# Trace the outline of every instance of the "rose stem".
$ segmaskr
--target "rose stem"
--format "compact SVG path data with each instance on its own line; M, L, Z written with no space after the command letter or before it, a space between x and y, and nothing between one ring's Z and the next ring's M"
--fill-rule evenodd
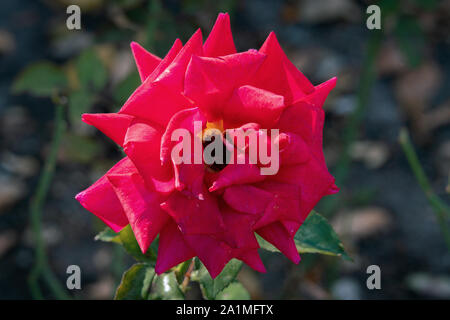
M55 108L55 125L49 153L45 161L43 169L41 173L35 193L31 200L29 209L30 217L30 221L33 232L35 244L35 263L29 276L28 280L33 299L44 299L38 283L39 278L41 274L54 296L58 299L70 299L51 269L49 265L44 241L42 237L42 212L47 194L54 175L58 151L66 125L64 119L64 106L59 102Z

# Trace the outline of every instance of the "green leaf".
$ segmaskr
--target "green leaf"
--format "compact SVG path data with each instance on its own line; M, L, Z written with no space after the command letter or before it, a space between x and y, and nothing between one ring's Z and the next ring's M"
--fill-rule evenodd
M134 258L138 261L146 262L154 264L156 260L156 256L154 252L150 248L144 255L142 252L136 240L133 232L130 225L128 225L120 231L119 236L120 242L128 253Z
M279 250L270 243L264 239L260 236L256 234L255 235L256 237L260 247L263 249L264 249L271 252L280 252Z
M96 159L103 152L102 147L97 140L90 137L85 137L71 133L70 132L65 134L64 139L64 144L61 146L62 152L65 158L69 159L73 162L84 163L89 163Z
M156 299L161 300L184 300L184 295L180 288L178 283L174 271L169 273L165 273L156 277L149 296L149 299L156 300Z
M127 252L136 260L140 262L145 262L149 264L154 265L156 259L156 255L155 251L157 247L156 239L152 244L148 250L145 254L143 254L136 240L133 232L129 224L118 233L115 232L108 227L97 235L96 234L95 240L98 240L108 242L114 242L122 245Z
M60 67L48 62L39 62L29 66L22 71L13 83L12 92L17 94L26 92L33 95L41 97L50 96L67 87L68 83L67 77Z
M301 253L318 253L328 255L339 256L347 260L352 260L346 253L342 243L333 229L326 219L314 211L312 211L298 231L294 238L298 252Z
M102 147L97 140L90 137L86 137L78 135L71 133L66 133L64 137L64 142L61 148L64 156L74 162L83 163L90 163L99 156L102 152Z
M69 96L69 116L71 123L77 123L81 122L81 115L89 111L94 101L94 96L90 93L84 89L72 92Z
M83 52L78 58L76 65L77 73L82 87L88 89L100 90L106 85L108 74L107 76L107 71L103 63L99 57L93 49L88 49Z
M240 282L236 281L232 283L217 295L216 299L219 300L250 300L250 295L248 292Z
M149 294L149 290L153 280L155 276L154 268L147 264L143 263L139 263L134 265L123 274L121 282L116 292L114 299L117 300L146 300Z
M110 228L108 227L105 228L105 229L98 234L96 235L94 239L98 241L109 242L113 242L120 243L119 233L117 233Z
M192 279L200 283L201 288L204 298L211 300L215 299L221 291L222 291L234 281L240 270L242 266L242 262L238 260L234 259L228 263L220 274L214 279L212 279L209 273L203 264L201 264L200 268L193 273Z
M352 260L346 253L342 243L333 229L326 219L313 210L298 231L294 238L298 252L301 253L317 253L335 256L339 256L346 260ZM270 243L258 235L255 235L261 248L271 252L279 252L279 250Z

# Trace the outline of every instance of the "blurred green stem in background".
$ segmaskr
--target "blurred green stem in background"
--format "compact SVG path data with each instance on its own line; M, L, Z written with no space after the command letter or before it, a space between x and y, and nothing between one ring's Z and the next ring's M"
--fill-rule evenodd
M156 33L158 26L160 22L161 15L163 14L163 10L161 4L159 0L154 0L149 3L149 19L146 28L146 47L152 51L156 51L155 47L154 46L156 42Z
M357 92L357 105L350 118L343 132L343 145L334 174L336 181L336 185L340 187L344 185L348 173L351 160L350 157L350 148L352 144L357 137L370 96L373 85L376 79L375 66L375 60L379 51L380 46L383 34L381 30L373 30L368 42L365 60L364 60L362 73L360 81L360 85ZM320 210L326 217L335 211L339 205L338 200L339 198L335 196L328 196L323 202L323 204Z
M64 114L65 106L58 100L55 110L54 130L49 153L45 161L44 167L41 173L35 193L31 201L29 211L35 246L35 263L30 274L28 279L33 299L44 299L42 291L39 285L39 279L41 276L48 286L55 298L60 299L71 299L61 285L48 264L48 259L44 240L42 236L42 213L45 202L54 174L59 147L66 128L66 124L64 118Z
M399 135L399 142L402 147L411 168L419 184L426 196L435 214L446 243L450 251L450 231L448 225L448 220L450 217L450 209L433 191L429 181L419 161L416 153L410 139L408 131L406 128L402 128Z

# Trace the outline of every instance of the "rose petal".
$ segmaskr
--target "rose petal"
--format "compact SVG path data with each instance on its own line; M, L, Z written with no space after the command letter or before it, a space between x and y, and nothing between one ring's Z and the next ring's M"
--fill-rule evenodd
M277 125L282 132L291 132L299 135L308 146L311 154L322 166L326 168L322 145L323 137L323 128L325 115L323 109L311 105L303 101L300 101L285 109L281 115Z
M229 186L243 184L248 184L261 181L267 177L260 174L260 168L256 165L247 163L245 164L236 164L229 164L222 170L218 174L216 178L209 189L210 192L213 192Z
M271 32L259 51L267 55L267 59L266 59L257 73L253 78L252 85L272 92L284 96L286 105L290 105L294 101L314 91L314 87L306 77L289 61L279 44L274 32Z
M301 195L300 202L301 203L300 210L300 218L304 220L317 203L323 196L327 195L329 191L334 185L334 179L327 169L325 168L316 161L310 160L307 164L295 165L282 167L276 176L270 177L275 181L298 185L299 186Z
M130 115L113 113L99 113L95 114L82 114L82 121L90 125L94 126L101 131L119 145L123 147L124 138L129 126L134 118Z
M106 174L85 190L77 194L75 198L86 209L95 215L108 225L112 229L117 232L119 231L129 223L126 215L118 198L107 177L108 174L123 174L137 171L131 160L127 156L109 170Z
M292 236L290 236L280 222L276 222L262 228L255 230L264 239L272 244L278 249L287 257L297 265L301 259L297 250Z
M261 259L257 250L253 249L241 254L238 258L255 270L259 272L264 273L266 272L266 269Z
M338 78L334 77L333 78L315 87L315 91L312 93L308 95L303 97L296 101L304 101L315 107L322 108L326 99L328 96L331 90L336 86L337 79Z
M184 235L193 234L213 234L223 232L224 224L215 198L211 196L206 192L204 193L205 197L201 200L187 192L173 192L161 206L176 222Z
M272 194L266 191L256 187L249 185L236 185L227 188L224 193L223 198L228 205L232 208L238 211L243 213L254 214L262 214L267 206L273 198Z
M171 219L169 220L161 231L159 238L158 254L156 263L155 270L157 274L161 274L180 263L192 258L196 255L195 253L186 243L181 232L180 232L176 223Z
M264 213L254 226L255 229L263 227L277 221L286 220L293 220L301 222L304 220L301 216L300 203L300 188L297 186L292 184L280 183L272 181L266 181L256 185L260 188L271 193L274 197L266 207Z
M192 234L183 236L189 245L195 252L198 257L207 269L213 279L217 277L232 257L232 249L224 242L218 239L211 235Z
M132 42L130 46L134 57L139 74L142 82L144 82L146 78L150 75L159 64L163 60L155 55L154 55L146 50L136 42Z
M218 17L211 31L209 36L205 42L203 46L204 55L207 56L214 57L226 55L236 53L236 50L233 39L230 24L230 19L228 13L219 13Z
M159 157L159 151L161 140L161 133L160 128L145 121L136 119L131 124L128 129L127 133L125 137L124 148L125 153L129 156L146 182L147 186L156 190L158 189L159 182L170 182L173 176L170 164L162 166Z
M136 173L130 173L128 174L108 174L107 176L115 191L118 198L121 203L129 222L138 243L143 253L145 253L150 245L166 223L168 219L168 215L160 208L161 196L154 192L147 190L144 182L141 176Z
M176 39L170 50L168 52L164 58L148 77L149 77L149 82L153 82L173 61L183 47L182 43L180 39Z
M232 93L235 87L248 83L259 67L265 59L265 55L261 54L254 50L250 50L246 52L233 54L216 58L207 57L193 56L186 71L184 92L186 96L193 100L205 113L210 121L213 121L220 118L224 102Z

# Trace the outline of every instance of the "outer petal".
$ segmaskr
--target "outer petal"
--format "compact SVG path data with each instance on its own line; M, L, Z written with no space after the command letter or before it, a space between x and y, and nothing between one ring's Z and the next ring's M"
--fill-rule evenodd
M311 154L320 162L323 167L326 167L322 146L324 119L325 117L323 109L311 105L303 101L299 101L284 110L277 125L282 132L291 132L299 135L308 146Z
M132 123L129 128L126 135L124 145L124 150L136 166L139 172L145 180L147 187L164 192L158 189L162 182L170 182L172 178L172 171L169 164L162 166L159 157L159 150L161 139L161 132L158 126L152 125L148 122L136 119ZM167 189L165 192L170 192L171 190L170 185L166 185Z
M219 13L218 17L213 27L209 36L205 42L203 46L204 55L207 56L214 57L226 55L236 53L236 50L233 39L230 24L230 19L228 13Z
M288 59L280 46L274 32L271 32L263 45L259 51L267 55L267 58L255 76L252 85L284 96L286 100L286 105L314 91L314 87L310 82Z
M168 52L164 58L148 77L150 77L149 81L152 82L170 65L183 47L182 42L178 39L176 39L170 50Z
M182 92L184 88L184 80L187 66L193 55L203 55L202 42L202 34L200 29L198 29L181 50L171 64L157 77L155 81L163 83L178 92Z
M109 174L120 174L136 172L136 168L127 156L114 166L107 173L88 188L75 196L76 200L78 200L83 207L97 216L116 232L120 231L124 227L129 223L121 204L116 195L115 192L106 176Z
M224 225L222 219L216 200L205 191L205 198L201 200L186 192L173 192L161 206L176 222L184 235L193 234L214 234L223 232Z
M182 234L179 229L176 223L170 218L162 230L159 237L158 255L155 268L156 273L160 274L181 263L195 256L195 252L188 246L184 239Z
M280 133L278 137L275 139L275 143L278 143L279 147L279 151L280 161L281 165L286 165L299 164L307 162L310 158L311 154L308 146L300 136L296 134L287 132L289 133Z
M220 273L228 262L232 257L232 249L223 241L217 238L213 235L208 235L197 234L193 235L185 235L184 237L187 242L192 249L196 252L196 254L208 270L210 274L213 279Z
M172 62L163 70L156 69L134 93L130 97L119 112L132 115L143 118L161 125L166 126L172 116L177 112L188 107L192 107L192 102L182 94L184 85L184 75L192 54L201 54L202 46L202 39L201 32L197 31L180 51ZM166 62L163 60L160 65Z
M229 208L221 208L222 213L227 232L224 235L224 239L231 248L233 257L240 259L254 269L260 272L265 272L266 270L257 250L259 246L252 228L252 224L254 220L253 216L236 212Z
M298 185L301 192L301 197L300 218L304 220L320 199L324 196L330 193L330 189L332 189L334 185L334 179L328 171L327 169L322 166L316 161L311 160L306 164L295 165L282 167L276 176L273 176L273 180L286 183Z
M223 198L228 205L235 210L244 213L258 215L262 214L266 208L268 204L272 201L273 197L271 193L256 187L249 185L236 185L227 188L224 193Z
M154 122L162 126L166 126L171 117L177 112L192 105L192 102L174 88L173 88L162 83L152 82L150 75L141 86L139 86L126 102L119 112L119 114L127 114Z
M255 249L247 251L239 256L240 261L241 260L255 270L259 272L265 273L266 269L261 259L257 250Z
M259 245L254 234L254 232L251 226L255 218L251 215L243 214L235 211L228 207L229 208L221 208L221 211L225 226L226 231L224 234L224 239L228 245L237 251L239 254L252 249L258 249Z
M310 104L315 107L322 108L324 103L330 92L336 85L337 81L337 77L334 77L329 80L315 87L315 91L312 93L306 96L299 99L298 101L304 101Z
M265 227L261 228L256 231L259 235L272 244L277 248L292 261L297 265L301 259L297 250L292 235L291 237L280 222L276 222Z
M157 193L147 190L142 177L135 173L129 174L108 174L107 176L113 187L117 196L121 203L137 241L143 253L145 253L150 245L167 222L168 216L160 207L161 198Z
M134 57L139 74L142 82L148 77L159 64L162 59L154 55L146 50L136 42L132 42L130 46Z
M101 131L119 145L123 147L124 138L129 126L134 118L133 116L128 115L124 114L110 113L100 113L96 114L82 114L82 120L86 123L94 126Z
M266 181L258 184L258 187L273 194L273 198L265 209L264 214L257 222L254 226L255 230L277 221L288 220L294 220L300 223L304 220L301 216L300 203L300 189L298 186L291 184L279 183L271 181Z

